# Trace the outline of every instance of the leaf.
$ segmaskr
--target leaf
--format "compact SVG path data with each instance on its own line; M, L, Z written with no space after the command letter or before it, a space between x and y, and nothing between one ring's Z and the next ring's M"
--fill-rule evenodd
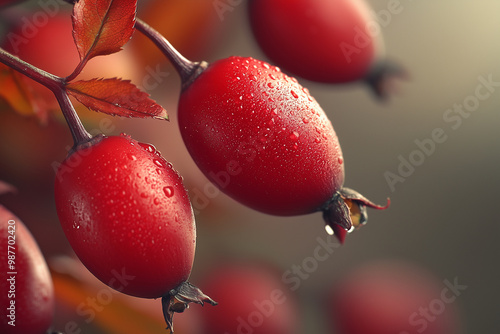
M35 114L42 122L46 121L50 109L44 98L38 94L37 84L28 78L4 64L0 62L0 99L2 99L16 112L23 115L31 115Z
M73 35L80 57L80 65L75 71L77 75L89 59L99 55L105 55L117 52L130 40L134 31L135 19L137 0L81 0L74 5L72 18L73 22Z
M148 94L140 90L128 80L114 79L102 79L82 80L68 83L66 86L68 92L88 108L92 110L102 112L110 115L114 115L126 117L133 117L144 118L149 117L168 120L168 116L166 110L150 98Z

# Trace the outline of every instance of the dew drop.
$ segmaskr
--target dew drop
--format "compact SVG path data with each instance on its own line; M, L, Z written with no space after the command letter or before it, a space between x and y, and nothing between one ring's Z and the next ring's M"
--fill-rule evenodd
M163 167L163 164L161 160L157 159L153 159L154 164L159 167Z
M148 197L147 193L143 192L139 195L143 198L147 198Z
M160 200L158 198L154 198L153 202L154 202L155 205L159 205L160 204Z
M274 87L273 83L270 82L266 85L270 88L273 88Z
M166 196L170 198L171 197L174 195L174 191L173 187L169 186L165 187L164 186L163 190Z
M338 161L339 164L342 164L343 162L343 158L341 157L339 157L337 161Z
M164 172L160 169L158 168L157 167L156 172L159 176L160 175Z
M136 156L132 154L128 154L128 158L131 160L136 161L137 159L137 157Z
M299 137L299 133L295 131L291 133L289 137L292 141L297 141Z
M334 235L334 231L331 226L327 225L325 225L325 229L329 236L330 235Z
M319 138L315 138L315 143L320 143L321 141L321 139Z
M263 67L267 69L270 69L270 67L267 63L263 63Z
M154 146L150 144L140 144L146 151L150 153L154 153L156 150Z
M309 123L309 119L306 117L303 118L303 123L305 123L305 124Z
M291 93L294 98L298 98L298 94L293 90L291 90Z

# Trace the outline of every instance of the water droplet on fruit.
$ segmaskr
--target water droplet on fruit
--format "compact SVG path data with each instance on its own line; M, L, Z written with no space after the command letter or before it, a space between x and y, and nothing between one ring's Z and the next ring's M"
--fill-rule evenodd
M321 139L319 138L315 138L315 143L320 143L321 141Z
M309 120L306 116L305 118L304 116L303 121L305 124L309 123Z
M291 93L294 98L298 98L298 94L293 90L291 90Z
M325 229L328 234L330 235L334 235L334 231L331 226L327 225L325 225Z
M270 82L266 85L270 88L273 88L274 87L273 83Z
M154 202L155 205L159 205L160 204L160 200L158 198L154 198L153 202Z
M276 76L271 73L270 72L269 76L272 80L276 80Z
M163 167L163 164L161 160L157 159L153 159L154 164L159 167Z
M299 133L295 131L291 133L289 137L292 141L297 141L299 137Z
M159 176L160 175L164 172L160 169L158 168L157 167L156 172Z
M169 186L165 187L164 186L163 190L166 196L170 198L171 197L174 195L174 191L173 187Z
M147 193L143 192L139 195L143 198L147 198L148 197Z
M128 157L129 159L134 161L138 159L137 158L136 156L132 154L128 154Z
M338 158L338 163L341 164L343 163L343 158L341 157Z
M154 153L156 150L156 148L152 145L150 144L140 143L140 146L146 150L146 151L150 153Z

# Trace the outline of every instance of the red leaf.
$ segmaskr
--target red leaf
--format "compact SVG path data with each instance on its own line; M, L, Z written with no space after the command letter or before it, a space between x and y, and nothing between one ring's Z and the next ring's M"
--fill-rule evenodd
M14 70L2 63L0 63L0 100L3 100L16 112L23 115L36 115L42 123L46 121L51 108L42 94L40 94L40 85L34 82L22 74Z
M134 31L135 19L137 0L81 0L74 5L73 12L73 35L80 57L79 71L87 61L96 56L109 54L117 52L129 41Z
M148 97L150 95L140 90L128 80L114 79L94 79L86 81L82 80L68 83L66 87L68 92L89 109L112 115L143 118L149 117L168 120L168 116L166 110Z

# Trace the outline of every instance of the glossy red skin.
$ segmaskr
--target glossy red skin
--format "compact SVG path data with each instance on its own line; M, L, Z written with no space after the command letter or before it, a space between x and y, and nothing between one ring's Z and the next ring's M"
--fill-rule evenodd
M74 251L88 269L104 283L124 293L134 296L148 298L158 298L188 279L194 259L196 231L193 212L180 175L154 149L151 145L141 144L123 135L105 138L88 148L78 150L75 154L82 158L80 163L72 164L68 160L71 156L63 162L56 177L55 192L57 212L63 229ZM116 272L136 277L129 280L125 286L116 280ZM170 192L168 197L164 190L167 186Z
M331 123L319 105L297 81L282 73L279 69L264 62L250 58L230 57L213 63L182 92L179 103L178 116L180 130L186 146L194 160L208 178L234 199L256 210L270 214L286 216L305 214L316 211L342 186L344 179L343 158L336 134ZM227 177L222 181L218 180L224 172Z
M440 283L430 274L418 267L409 264L392 261L381 261L362 266L347 275L335 285L329 302L328 317L331 321L332 328L331 333L348 334L444 334L459 334L456 315L455 305L447 303L444 313L437 315L434 321L427 321L427 328L422 330L422 324L410 323L410 316L424 307L428 309L430 301L441 298L441 292L445 285ZM422 315L417 319L424 319Z
M295 75L314 81L330 83L342 83L354 81L364 78L372 65L377 55L381 41L371 37L365 30L367 22L371 21L375 22L370 13L367 4L362 0L250 0L249 5L249 12L252 31L263 52L269 57L272 62ZM341 46L347 44L357 49L353 54L342 51ZM363 32L367 38L360 43L355 36L360 34L359 30Z
M0 332L12 334L44 334L50 326L54 316L54 294L52 280L45 260L35 240L23 222L0 204L0 246L2 250L0 254L0 269L2 273L2 279L0 283L0 306L2 310L2 318L0 322ZM15 220L15 273L15 297L11 299L7 297L11 287L7 280L11 275L6 273L13 271L8 268L8 236L12 235L8 233L9 220ZM7 309L10 305L11 300L15 300L15 327L7 324L11 319L7 317Z
M281 280L280 272L271 267L259 263L245 264L240 263L236 264L226 264L215 267L203 277L203 290L216 298L218 305L212 308L207 308L200 312L202 334L239 333L246 333L247 329L242 328L238 331L241 322L240 318L250 326L253 334L292 334L298 332L300 318L297 301L288 288ZM264 320L260 326L252 326L258 324L258 316L250 314L257 312L261 314ZM262 306L274 301L278 299L281 303L275 304L273 309L268 306ZM279 298L271 297L272 291L278 291L282 294ZM254 303L256 302L268 311L265 315Z

